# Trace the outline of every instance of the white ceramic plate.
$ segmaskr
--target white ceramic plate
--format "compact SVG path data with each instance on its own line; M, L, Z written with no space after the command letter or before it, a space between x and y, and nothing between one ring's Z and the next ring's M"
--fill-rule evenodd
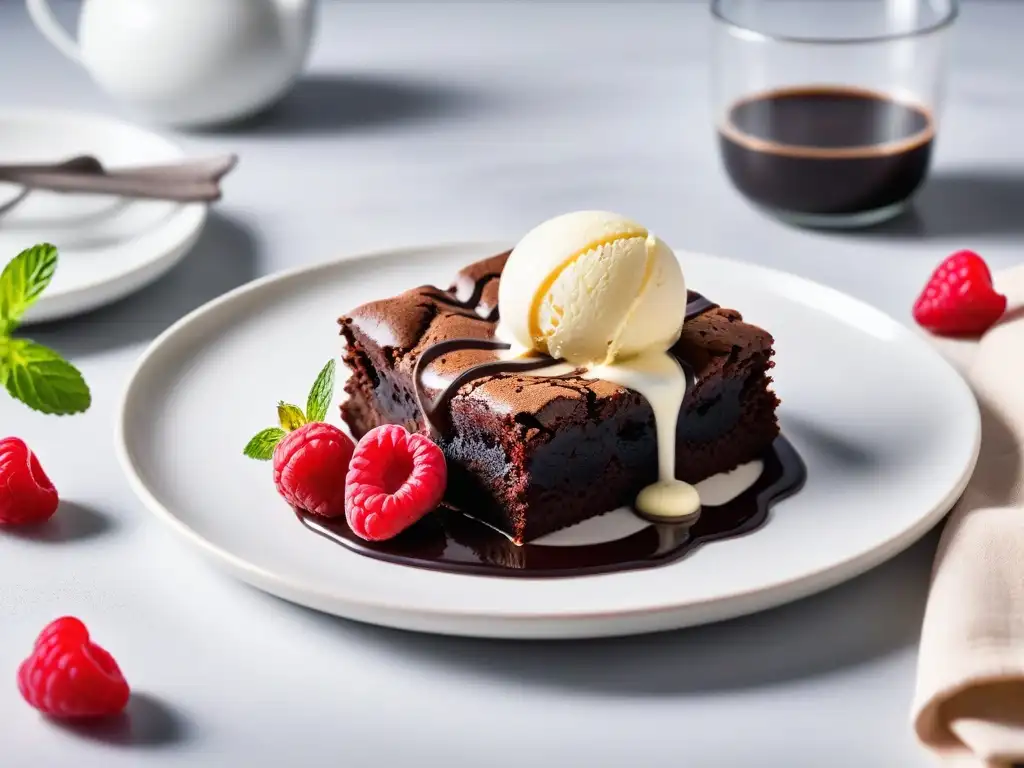
M57 319L85 312L115 301L154 281L178 262L197 239L206 218L206 204L129 200L117 197L33 191L22 203L0 216L0 266L25 247L48 241L58 246L61 258L52 284L25 318L26 323ZM107 166L163 164L183 159L182 150L161 136L131 125L91 114L42 110L0 110L0 163L55 162L81 154L92 154ZM20 188L0 183L0 205L17 196Z
M119 457L134 489L147 506L187 540L238 577L282 598L352 619L408 629L477 636L549 638L632 634L710 622L788 602L851 578L903 550L937 522L964 489L977 456L980 432L976 402L962 379L923 340L879 311L833 290L787 274L704 255L682 254L688 284L723 304L741 308L747 318L772 330L777 342L776 388L784 402L780 411L783 430L804 456L810 477L801 493L777 505L765 527L747 536L708 545L679 562L654 569L595 576L541 580L458 575L397 566L358 556L305 530L274 492L269 464L245 459L240 451L251 434L274 423L275 405L281 397L301 402L316 372L340 347L335 318L357 304L424 283L446 284L461 265L500 250L500 245L429 247L381 253L262 279L230 293L187 316L157 339L137 366L125 394L118 429Z

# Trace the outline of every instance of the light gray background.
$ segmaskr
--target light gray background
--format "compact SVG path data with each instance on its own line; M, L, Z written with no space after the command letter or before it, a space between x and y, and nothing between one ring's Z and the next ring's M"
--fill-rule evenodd
M934 174L912 216L880 231L847 236L789 229L752 211L732 192L717 165L706 95L707 12L701 3L327 4L309 76L271 118L240 132L181 137L194 152L237 151L242 160L193 255L163 281L129 300L81 319L33 331L37 338L70 354L94 387L95 407L83 418L45 418L0 398L0 433L22 435L37 449L67 502L56 524L40 536L0 535L0 764L11 767L444 765L457 766L649 766L922 767L930 763L910 736L908 707L934 535L882 568L816 598L724 625L638 639L535 645L416 636L355 625L282 603L222 576L173 538L132 496L114 460L111 425L127 371L149 340L188 310L253 277L355 250L435 241L516 236L549 215L578 207L610 207L639 217L673 244L784 268L839 287L907 320L910 304L930 269L952 249L976 247L996 266L1018 262L1024 233L1024 49L1020 44L1024 4L976 2L967 5L955 41L955 64ZM14 687L14 669L45 622L68 612L80 616L116 655L137 692L127 722L95 732L48 725L22 704ZM19 1L0 2L0 96L4 105L43 105L117 113L86 77L33 33ZM286 360L286 350L267 350L268 365ZM224 398L247 382L224 381Z

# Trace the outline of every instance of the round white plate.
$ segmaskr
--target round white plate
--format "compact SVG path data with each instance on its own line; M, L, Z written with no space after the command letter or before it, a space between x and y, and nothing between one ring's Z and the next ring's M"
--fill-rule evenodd
M278 399L301 402L321 365L341 350L335 318L357 304L425 283L445 285L461 266L502 249L496 244L401 250L348 259L263 279L229 293L186 317L157 339L139 363L125 393L118 429L119 458L137 494L160 519L236 576L281 598L356 620L423 631L478 636L549 638L632 634L710 622L773 606L827 588L879 564L921 537L950 508L968 481L979 449L979 417L974 398L960 376L920 338L879 311L831 289L791 275L705 255L681 254L689 285L771 330L776 339L776 380L783 430L802 454L810 473L804 490L775 507L766 526L750 535L707 545L676 564L635 572L544 580L457 575L393 565L356 555L305 530L273 489L270 464L245 459L240 451L252 433L273 424Z
M25 200L0 216L0 267L22 249L41 242L55 243L61 254L54 281L25 317L25 323L53 320L92 310L121 298L149 284L173 267L197 240L206 218L206 204L132 200L117 197L33 191ZM0 115L0 163L57 162L77 155L92 154L109 168L126 165L153 165L178 161L184 157L182 150L165 138L135 126L92 114L43 110L1 110ZM15 197L21 188L0 182L0 205Z

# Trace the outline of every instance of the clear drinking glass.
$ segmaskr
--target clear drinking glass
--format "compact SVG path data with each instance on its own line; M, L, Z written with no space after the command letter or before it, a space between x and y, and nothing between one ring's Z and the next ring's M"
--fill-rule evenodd
M722 162L734 186L753 203L788 221L806 226L843 227L869 226L901 213L928 173L946 77L948 34L959 10L954 0L711 0L714 22L713 105Z

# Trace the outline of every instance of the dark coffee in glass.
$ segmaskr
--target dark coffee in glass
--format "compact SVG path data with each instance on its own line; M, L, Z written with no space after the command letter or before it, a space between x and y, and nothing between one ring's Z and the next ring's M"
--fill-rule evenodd
M874 0L850 5L846 16L817 11L823 18L814 20L816 4L766 0L723 0L712 5L717 18L715 76L718 143L725 171L735 187L752 202L785 219L814 226L861 226L876 223L899 213L926 179L936 135L935 109L939 97L945 53L942 35L956 11L950 3L947 16L936 16L928 27L889 28L898 17L884 0ZM739 25L734 19L744 8L766 28L761 32ZM835 27L838 38L825 37L825 30ZM853 37L858 31L875 33L862 39ZM942 2L928 2L933 10Z
M777 90L740 101L729 110L728 118L719 131L719 141L725 168L736 187L750 199L769 208L819 215L844 215L888 208L905 202L923 181L928 170L935 130L929 111L915 105L904 104L882 94L848 88L822 87ZM886 126L891 137L881 142L876 135L878 126Z

